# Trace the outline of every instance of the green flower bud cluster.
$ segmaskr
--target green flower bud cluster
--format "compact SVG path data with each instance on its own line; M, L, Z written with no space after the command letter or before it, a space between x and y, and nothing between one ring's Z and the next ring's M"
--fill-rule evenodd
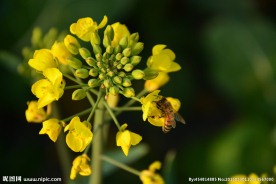
M67 59L68 65L75 69L74 75L81 79L87 79L87 83L89 87L100 87L106 90L106 92L115 95L120 93L127 97L131 97L135 96L135 92L132 86L132 80L137 80L144 79L145 75L144 71L139 69L134 68L140 63L141 59L140 53L143 49L143 43L138 41L139 37L138 33L133 33L128 36L122 37L115 45L112 41L114 40L114 30L109 24L104 31L103 38L102 40L97 30L91 34L90 42L92 47L91 52L88 48L81 47L77 40L72 35L68 36L68 40L65 44L67 48L74 56ZM74 93L75 99L83 98L84 93L81 91ZM78 53L82 59L75 58ZM86 61L84 63L80 60Z

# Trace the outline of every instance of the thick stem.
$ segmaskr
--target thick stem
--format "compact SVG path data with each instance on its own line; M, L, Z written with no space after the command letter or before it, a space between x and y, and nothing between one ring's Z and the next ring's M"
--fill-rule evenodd
M101 157L103 149L103 135L102 126L104 122L104 107L103 103L104 103L103 98L101 98L97 108L95 112L94 120L93 133L92 154L92 165L93 173L91 178L90 179L90 184L100 184L102 180L102 164Z

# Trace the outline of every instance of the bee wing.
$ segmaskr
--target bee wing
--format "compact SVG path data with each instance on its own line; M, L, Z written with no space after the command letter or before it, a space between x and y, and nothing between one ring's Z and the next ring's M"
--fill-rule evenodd
M175 120L180 122L184 124L186 124L186 123L184 119L179 113L175 113L174 116Z

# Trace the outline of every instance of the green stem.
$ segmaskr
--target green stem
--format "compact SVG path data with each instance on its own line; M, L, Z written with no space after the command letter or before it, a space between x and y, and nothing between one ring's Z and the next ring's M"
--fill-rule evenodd
M101 155L101 159L109 163L118 167L131 173L135 175L140 176L140 171L137 170L130 167L126 165L111 158L104 155Z
M106 102L104 102L104 106L105 106L109 114L113 120L118 129L119 131L121 126L120 125L120 124L117 119L115 115L109 106Z
M63 119L64 120L60 120L66 122L71 120L73 117L77 116L81 116L90 112L91 112L92 107L91 107L87 109L82 111L82 112L77 113L73 115Z
M99 103L95 112L94 120L93 133L94 133L93 138L92 150L92 154L91 159L92 157L92 163L93 175L90 179L90 184L100 184L102 180L102 163L100 158L103 150L103 135L102 126L104 122L104 107L103 102L104 104L104 99L102 98L101 97Z
M102 95L101 90L98 95L97 102L96 100L95 104L92 109L90 113L88 119L87 117L87 121L90 122L91 119L95 111L95 110L102 98Z
M141 106L136 106L138 107L116 107L110 108L114 111L141 111L142 107L141 109Z
M67 86L63 89L65 90L72 89L84 87L88 87L87 86L86 84L80 84L82 85L77 85Z

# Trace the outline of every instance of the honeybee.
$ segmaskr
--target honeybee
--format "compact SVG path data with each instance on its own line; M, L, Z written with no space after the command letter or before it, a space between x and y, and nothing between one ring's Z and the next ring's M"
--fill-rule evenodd
M184 124L185 124L185 121L182 116L178 113L174 113L172 105L166 98L162 96L160 100L156 102L156 104L157 108L161 111L162 115L165 119L164 126L163 124L162 130L164 133L168 133L171 129L176 127L176 120Z

